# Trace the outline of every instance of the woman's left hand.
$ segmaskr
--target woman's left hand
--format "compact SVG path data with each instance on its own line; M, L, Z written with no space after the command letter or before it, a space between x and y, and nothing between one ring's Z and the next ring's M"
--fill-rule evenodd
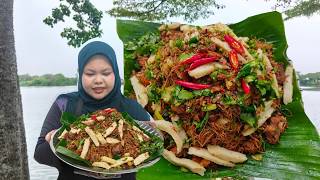
M56 131L56 130L57 129L53 130L46 134L45 139L47 142L50 142L52 134Z

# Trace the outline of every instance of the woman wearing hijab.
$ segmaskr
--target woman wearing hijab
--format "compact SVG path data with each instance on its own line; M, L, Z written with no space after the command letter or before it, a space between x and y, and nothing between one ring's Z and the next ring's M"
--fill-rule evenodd
M82 114L85 114L93 112L97 110L108 108L115 108L121 112L127 112L135 119L143 121L150 121L150 116L138 103L123 96L121 92L121 83L115 52L108 44L98 41L87 44L79 53L78 58L78 69L79 73L78 90L77 92L59 95L51 107L43 124L40 135L35 150L34 157L37 162L57 168L59 172L59 176L58 179L75 179L79 180L84 179L93 179L100 178L98 174L92 174L74 168L60 161L53 153L50 148L49 143L52 133L61 126L60 119L63 112L69 112L78 116ZM135 173L127 174L118 175L108 178L121 179L135 179Z

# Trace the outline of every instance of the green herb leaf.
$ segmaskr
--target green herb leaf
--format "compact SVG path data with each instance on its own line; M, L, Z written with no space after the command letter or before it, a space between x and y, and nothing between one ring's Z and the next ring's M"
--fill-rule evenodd
M197 131L201 131L206 124L207 124L209 117L209 112L206 112L206 113L204 117L200 122L196 124L196 127Z
M252 127L256 127L256 123L257 119L255 116L250 113L241 113L240 115L240 119L248 124Z
M192 44L197 44L199 40L198 39L198 38L194 36L195 37L190 38L189 42L190 46Z

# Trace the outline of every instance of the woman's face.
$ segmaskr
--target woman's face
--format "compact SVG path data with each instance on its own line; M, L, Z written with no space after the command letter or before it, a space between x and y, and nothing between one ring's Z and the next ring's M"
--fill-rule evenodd
M107 60L102 57L97 57L92 59L85 65L82 77L82 84L84 89L86 93L95 99L99 100L102 99L109 94L112 90L114 86L115 82L115 77L112 66L110 64Z

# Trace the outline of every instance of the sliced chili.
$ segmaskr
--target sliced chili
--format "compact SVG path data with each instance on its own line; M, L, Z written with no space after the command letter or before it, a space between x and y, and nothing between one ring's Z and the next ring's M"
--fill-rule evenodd
M205 64L216 61L217 59L217 57L211 57L207 58L204 58L197 60L192 63L188 69L188 71L189 71L198 67Z
M249 94L250 92L250 87L248 83L243 79L241 79L241 85L243 90L245 94Z
M239 64L237 52L235 50L231 50L229 53L229 61L232 68L232 69L237 71L239 67Z
M190 64L199 59L206 57L207 55L203 53L198 53L189 58L181 62L181 64Z
M203 84L189 82L180 80L176 80L175 82L177 82L175 83L183 87L191 89L196 90L206 89L211 87L211 85Z
M242 54L240 55L244 54L244 48L240 42L236 40L231 36L229 35L225 35L224 38L227 43L228 43L231 48L235 50L240 54Z

